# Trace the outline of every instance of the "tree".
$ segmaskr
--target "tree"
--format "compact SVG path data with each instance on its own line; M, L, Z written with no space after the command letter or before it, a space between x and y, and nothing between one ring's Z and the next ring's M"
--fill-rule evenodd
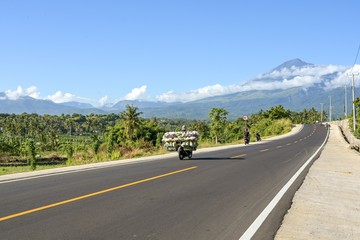
M285 118L289 118L290 116L290 112L289 110L285 110L283 106L281 105L277 105L279 106L273 107L268 111L268 113L269 117L273 120Z
M198 120L200 121L196 121L190 124L189 129L192 129L198 131L200 135L200 140L210 139L208 138L212 137L210 135L210 130L209 126L206 121L204 121Z
M143 113L142 112L138 112L138 108L134 106L130 105L126 105L126 110L120 114L122 119L124 123L125 133L126 137L130 140L134 140L136 138L136 134L139 132L141 125L141 121L139 116Z
M94 151L95 155L97 155L101 144L101 141L98 135L97 134L93 134L91 137L93 144L92 146Z
M215 138L215 142L217 145L218 141L218 140L222 132L224 131L226 123L226 116L228 115L228 111L224 109L220 108L212 108L209 113L209 116L211 120L210 125L210 132L211 136Z

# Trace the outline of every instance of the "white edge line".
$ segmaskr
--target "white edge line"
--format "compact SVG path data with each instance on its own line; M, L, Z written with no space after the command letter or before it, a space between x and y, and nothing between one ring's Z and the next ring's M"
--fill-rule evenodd
M318 153L324 146L328 138L330 132L329 129L326 137L323 143L320 147L304 164L295 174L283 187L277 194L274 198L261 213L249 227L239 239L240 240L247 240L251 239L271 212L275 207L280 200L297 178Z

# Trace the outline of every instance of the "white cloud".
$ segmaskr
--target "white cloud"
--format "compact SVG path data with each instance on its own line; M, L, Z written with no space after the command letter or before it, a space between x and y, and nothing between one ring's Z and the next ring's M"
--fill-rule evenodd
M99 106L101 107L105 106L108 102L109 100L108 96L106 96L102 97L99 101Z
M16 90L12 91L13 90L7 90L6 89L5 94L9 100L15 100L21 97L29 96L34 98L39 99L40 98L40 94L35 86L31 86L28 88L24 90L21 86L18 86Z
M352 78L352 73L359 74L360 70L360 65L355 65L352 69L352 67L347 69L344 71L339 73L335 78L330 81L326 83L326 87L330 89L340 87L344 87L345 84L350 87ZM355 86L359 86L360 84L360 80L359 82L360 77L359 75L355 75Z
M204 98L252 90L264 90L287 89L295 87L302 87L307 88L320 83L324 84L325 88L329 89L351 84L351 78L348 74L360 72L360 64L353 67L349 67L330 65L325 66L317 65L313 65L300 68L283 69L279 71L274 71L260 75L252 81L242 84L223 86L219 84L212 85L185 92L179 92L171 91L163 93L151 99L166 102L185 102L192 101ZM24 90L20 85L15 91L9 90L5 91L5 95L9 99L15 100L23 96L30 96L39 99L49 99L57 103L61 103L65 102L74 101L93 104L94 105L103 106L110 103L109 97L105 96L98 100L79 97L70 93L63 93L59 91L52 95L47 96L47 98L41 98L40 94L34 85ZM140 86L142 87L132 89L123 99L127 100L150 99L150 96L146 97L147 89L147 85ZM360 76L356 76L355 81L356 85L360 86Z
M46 98L49 99L56 103L61 103L73 101L81 102L86 103L91 103L93 102L91 99L79 97L73 94L69 93L64 93L64 95L61 91L57 91L55 94L51 95L50 95Z
M56 93L52 95L48 95L47 97L42 97L37 89L38 88L34 86L24 89L20 86L18 86L16 90L6 90L5 93L6 98L12 100L16 100L21 97L25 97L28 96L37 99L50 100L56 103L61 103L73 101L84 103L96 104L99 103L101 107L102 106L106 104L109 100L107 96L104 97L99 100L99 102L95 100L87 98L80 97L70 93L62 93L61 91L57 91Z
M269 73L259 75L257 78L242 85L237 85L223 86L219 84L214 85L201 88L187 92L178 92L170 91L162 94L156 97L157 101L172 102L177 102L175 101L186 102L201 99L203 98L252 90L264 90L287 89L295 87L302 87L306 88L316 85L314 84L324 83L326 88L332 88L344 86L345 83L349 81L348 73L351 73L352 68L342 66L328 65L326 66L316 65L308 66L300 68L293 67L289 69L285 68L279 71L273 71ZM360 65L355 65L353 72L360 72ZM330 75L335 75L331 77L327 77Z
M282 89L286 89L294 87L310 87L314 85L319 83L323 83L329 88L333 88L337 87L344 86L346 80L344 76L349 69L349 67L330 65L325 66L317 65L312 66L308 66L300 68L283 69L279 71L272 71L272 72L260 75L255 81L251 81L245 84L244 87L245 90L267 90ZM328 76L330 75L336 75L329 78Z
M147 86L145 85L141 86L140 88L136 88L132 89L132 91L125 96L125 100L135 100L142 99L143 95L144 97L147 89Z
M170 91L162 94L156 97L157 101L172 102L186 102L200 99L204 98L209 97L238 92L241 90L241 86L238 85L222 86L220 84L216 84L214 85L208 86L187 92L180 93L178 92Z
M311 66L306 66L301 68L297 68L293 67L289 69L288 68L284 68L279 71L277 70L273 71L269 73L262 74L259 78L288 78L292 76L321 76L329 74L332 74L336 72L340 72L345 71L349 67L330 65L323 66L321 65L309 65Z

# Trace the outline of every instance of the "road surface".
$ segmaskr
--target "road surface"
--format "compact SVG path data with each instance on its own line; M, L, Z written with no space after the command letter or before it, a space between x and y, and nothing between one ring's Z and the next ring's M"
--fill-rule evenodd
M1 239L142 239L208 239L239 239L279 191L308 159L314 154L323 143L328 130L320 125L304 125L303 129L295 135L276 140L264 140L259 144L241 145L223 150L207 152L194 152L192 159L180 161L177 157L165 157L159 156L159 160L37 178L20 181L0 183L0 227ZM253 238L272 239L291 201L293 193L301 182L299 178L297 185L292 188L273 211Z

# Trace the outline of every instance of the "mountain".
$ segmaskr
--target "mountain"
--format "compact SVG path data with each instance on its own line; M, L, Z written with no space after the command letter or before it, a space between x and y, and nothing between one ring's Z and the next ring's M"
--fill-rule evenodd
M12 113L16 114L27 113L47 114L53 115L70 114L76 113L85 114L96 113L101 114L105 113L104 111L99 109L93 108L86 108L88 109L74 107L72 106L67 106L63 104L57 104L49 100L42 100L36 99L29 97L21 97L15 100L7 99L5 93L3 96L0 92L0 113Z
M250 91L243 92L220 96L203 99L169 107L161 108L150 108L140 109L143 113L144 117L158 117L177 118L208 119L209 111L213 108L224 108L229 112L228 119L235 119L244 115L250 115L259 112L261 109L266 110L278 105L282 105L287 109L294 111L301 111L305 109L315 108L316 110L320 111L322 102L324 111L329 112L329 107L330 95L332 98L332 114L333 118L340 118L343 116L344 108L344 88L337 88L329 91L316 87L305 89L301 87L284 90L272 90ZM348 109L351 110L351 104L350 93L348 96Z
M110 109L111 110L119 110L121 111L125 109L126 105L133 105L137 107L142 109L145 108L160 108L164 107L171 106L178 104L179 103L175 103L157 102L148 101L132 100L122 100L113 105Z
M83 103L71 101L71 102L58 103L60 104L58 105L62 105L64 106L77 108L84 109L89 109L94 108L94 106L88 103Z
M305 62L299 59L294 59L283 63L278 66L254 79L247 82L240 86L241 91L235 93L224 95L211 97L189 102L181 103L180 102L172 103L132 100L128 100L120 101L110 107L109 106L98 109L89 104L73 102L57 104L49 100L40 100L28 97L22 97L16 100L9 100L4 93L0 93L0 113L26 113L51 114L56 115L78 113L82 114L97 113L95 114L118 113L124 110L127 105L133 105L139 108L142 113L142 117L148 118L155 117L177 118L200 119L208 119L209 111L213 108L225 108L229 113L228 119L234 119L245 114L249 115L278 105L282 105L287 109L294 111L300 111L307 109L314 108L318 111L323 105L323 110L329 112L330 100L330 95L332 100L332 114L333 118L341 118L344 114L344 87L339 84L339 75L344 74L345 68L334 70L334 66L328 67ZM347 99L348 106L347 107L349 114L351 111L351 104L352 102L349 89Z
M271 70L271 72L276 71L280 71L285 68L286 69L296 68L300 68L308 66L314 66L314 64L305 62L300 59L296 58L285 62L281 64L275 68Z

